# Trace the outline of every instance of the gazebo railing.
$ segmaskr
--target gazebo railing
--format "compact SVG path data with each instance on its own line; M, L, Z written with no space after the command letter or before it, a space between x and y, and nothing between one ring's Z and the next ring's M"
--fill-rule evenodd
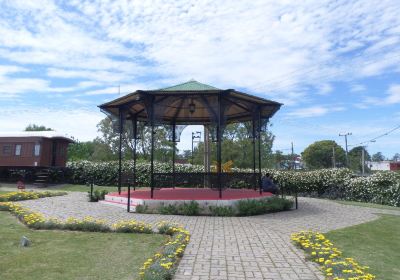
M175 173L154 173L154 188L169 188L176 187L199 188L209 188L219 190L219 180L218 173L214 172L177 172ZM241 172L234 172L230 173L221 173L220 175L221 185L222 189L231 188L259 189L260 184L259 181L260 175L259 173Z

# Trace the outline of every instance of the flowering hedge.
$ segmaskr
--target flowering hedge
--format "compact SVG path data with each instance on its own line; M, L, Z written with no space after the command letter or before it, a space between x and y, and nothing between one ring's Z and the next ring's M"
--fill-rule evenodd
M69 217L64 221L53 218L46 219L41 213L31 211L17 203L11 202L0 202L0 211L9 211L13 214L23 223L30 228L35 229L56 229L77 231L98 232L142 233L154 233L152 224L141 222L135 220L121 221L109 226L106 220L96 219L92 217L86 217L82 219L78 219L73 217ZM167 243L163 245L160 251L144 263L140 270L139 278L146 280L154 279L163 280L172 279L180 259L183 255L185 249L190 239L190 233L182 227L168 222L157 223L158 233L169 235L170 237Z
M9 192L4 194L0 194L0 202L13 201L18 201L34 199L42 198L47 197L60 196L68 194L65 192L50 192L46 191L44 192L40 192L28 191L30 192L24 191L16 191L14 192Z
M116 161L101 162L79 161L67 162L68 171L66 175L70 183L79 184L84 184L92 179L97 185L116 185L118 182L118 162ZM146 162L138 162L136 166L137 170L137 181L140 185L149 186L150 182L150 163ZM204 170L203 166L182 164L176 164L176 172L201 172ZM154 168L155 172L172 172L172 168L171 164L162 163L158 162L154 162ZM122 172L132 172L133 168L133 161L129 160L130 161L123 161L122 166Z
M339 199L384 204L394 206L400 206L400 174L395 172L387 171L374 173L367 177L357 177L348 169L323 169L321 170L302 172L271 170L265 170L265 172L269 172L281 187L285 190L293 191L294 190L302 194L317 197L324 197L334 199Z
M375 276L367 272L368 267L359 265L353 258L344 258L340 250L334 247L332 243L321 233L309 231L301 231L301 232L292 234L291 239L295 245L306 251L307 258L319 264L327 279L332 280L359 280L363 279L366 280L375 279Z
M343 168L341 169L326 169L311 171L287 171L264 169L263 173L271 173L275 181L286 191L296 191L302 194L317 197L325 197L335 199L341 199L384 204L395 206L400 206L400 173L392 172L388 171L375 173L367 177L356 177L351 170ZM114 161L106 162L101 162L77 161L68 163L68 172L67 177L71 183L81 184L85 183L89 180L93 179L97 185L116 185L118 180L118 162ZM138 162L137 167L137 181L139 185L146 186L150 186L150 164L146 162ZM176 164L176 172L200 172L204 171L203 166L193 165ZM156 172L172 172L172 168L171 164L155 162L154 168ZM133 170L133 161L124 161L122 166L123 172L128 172ZM251 172L251 170L243 170L233 169L233 171L247 171Z

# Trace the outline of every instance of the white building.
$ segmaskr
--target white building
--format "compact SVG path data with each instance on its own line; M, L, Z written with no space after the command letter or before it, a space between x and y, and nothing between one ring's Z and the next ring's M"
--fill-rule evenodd
M390 171L399 170L400 168L400 162L387 161L383 161L377 162L368 161L367 163L366 161L367 166L373 171Z

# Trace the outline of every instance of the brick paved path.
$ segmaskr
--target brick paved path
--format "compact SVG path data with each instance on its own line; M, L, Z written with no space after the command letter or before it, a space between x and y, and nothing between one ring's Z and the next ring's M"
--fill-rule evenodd
M135 219L153 223L162 220L167 220L180 223L190 230L192 237L179 266L175 276L176 280L216 279L228 279L232 280L247 279L324 279L314 263L305 261L303 253L292 245L289 238L291 233L301 230L313 229L324 232L373 220L379 217L374 213L383 213L400 214L400 211L393 211L343 205L330 201L308 198L299 198L299 210L290 211L251 217L198 217L170 216L127 213L124 209L99 203L91 203L87 202L85 193L74 192L65 196L20 202L31 209L42 213L47 216L64 219L71 216L76 217L84 217L89 215L93 217L106 219L112 222L124 219Z

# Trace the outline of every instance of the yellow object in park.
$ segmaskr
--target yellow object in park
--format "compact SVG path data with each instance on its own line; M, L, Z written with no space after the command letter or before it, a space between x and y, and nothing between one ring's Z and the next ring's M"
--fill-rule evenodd
M222 173L223 172L227 172L228 173L232 172L233 162L234 161L230 160L225 163L221 164ZM217 161L213 161L213 166L211 168L212 172L218 172L218 163Z

